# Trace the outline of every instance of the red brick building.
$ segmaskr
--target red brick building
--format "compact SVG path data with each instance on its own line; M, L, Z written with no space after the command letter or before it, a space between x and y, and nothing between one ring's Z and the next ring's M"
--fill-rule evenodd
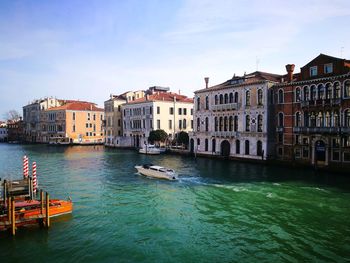
M350 60L342 59L321 54L301 68L300 73L293 74L294 68L294 64L286 65L287 73L283 82L273 87L275 109L276 133L276 155L277 159L311 165L324 166L350 167Z

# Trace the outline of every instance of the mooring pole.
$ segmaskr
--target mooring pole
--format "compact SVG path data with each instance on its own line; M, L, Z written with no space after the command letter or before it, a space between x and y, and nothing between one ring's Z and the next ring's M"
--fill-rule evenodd
M49 210L49 195L46 191L46 227L48 228L50 227L50 223Z
M15 202L13 197L11 197L11 218L12 216L11 225L12 235L15 236L16 228L15 223L16 225L15 214Z

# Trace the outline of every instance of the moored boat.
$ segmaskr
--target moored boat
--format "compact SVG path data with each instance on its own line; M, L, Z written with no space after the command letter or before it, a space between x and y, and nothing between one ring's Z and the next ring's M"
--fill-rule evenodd
M172 180L176 180L179 178L178 177L175 171L172 169L167 168L160 166L149 164L145 164L143 165L139 165L135 166L135 167L140 174L150 177L162 179Z
M160 149L154 146L155 145L150 145L146 144L139 150L139 153L153 155L157 155L161 153Z

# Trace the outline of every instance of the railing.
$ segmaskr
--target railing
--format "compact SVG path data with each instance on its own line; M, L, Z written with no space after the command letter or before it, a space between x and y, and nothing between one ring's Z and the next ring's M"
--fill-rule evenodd
M232 131L216 131L211 134L215 137L236 137L238 136L238 132Z
M239 107L238 103L230 103L228 104L222 104L216 105L212 105L212 110L215 111L231 110L235 110L239 108Z
M340 132L340 128L338 127L293 127L293 132L298 133L338 133Z
M305 101L301 101L301 107L311 107L328 106L333 106L340 105L341 101L341 99L339 98L335 98L331 99L320 99Z

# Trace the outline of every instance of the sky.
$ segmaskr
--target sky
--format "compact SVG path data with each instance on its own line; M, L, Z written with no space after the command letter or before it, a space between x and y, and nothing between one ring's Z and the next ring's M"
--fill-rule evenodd
M241 75L259 70L279 74L286 74L285 65L291 63L296 64L296 73L304 65L321 53L337 57L350 59L350 1L346 0L296 0L292 1L258 0L119 0L115 1L71 0L32 1L0 0L0 120L8 110L16 110L22 114L22 107L35 99L47 97L54 97L62 99L76 99L95 102L103 108L103 102L109 99L110 94L119 94L131 90L143 90L155 85L169 87L173 91L192 97L194 91L205 87L204 77L209 77L209 86L221 83L231 78L234 74Z

